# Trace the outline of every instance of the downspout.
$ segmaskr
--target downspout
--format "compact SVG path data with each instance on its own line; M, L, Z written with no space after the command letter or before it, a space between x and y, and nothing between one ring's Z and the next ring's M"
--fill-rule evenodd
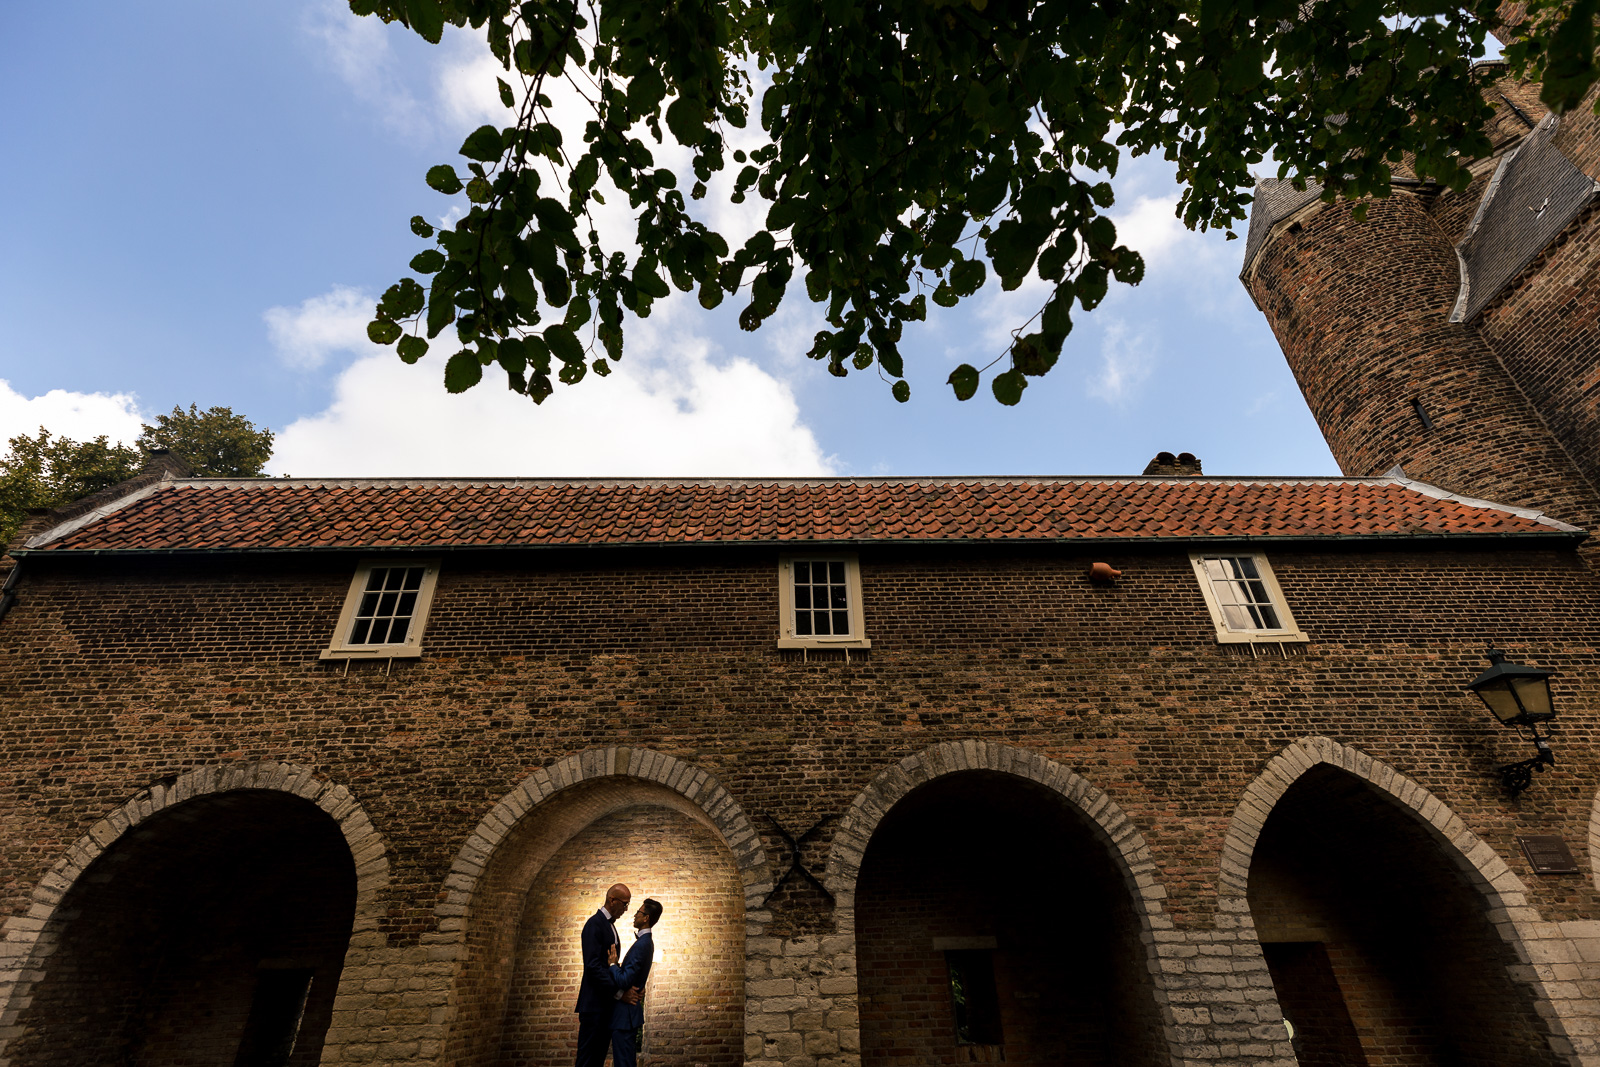
M16 600L15 588L17 584L24 565L24 559L14 556L14 564L5 582L0 588L0 620L2 620Z

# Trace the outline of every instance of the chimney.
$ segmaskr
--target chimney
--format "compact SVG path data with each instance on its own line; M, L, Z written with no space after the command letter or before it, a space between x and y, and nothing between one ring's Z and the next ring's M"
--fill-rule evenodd
M1143 472L1144 476L1169 477L1199 477L1203 474L1201 461L1191 453L1183 452L1176 455L1170 452L1163 451L1157 454L1147 465Z
M163 446L146 451L140 475L154 475L158 478L163 475L168 474L175 478L187 478L193 476L193 469L188 463L175 453Z

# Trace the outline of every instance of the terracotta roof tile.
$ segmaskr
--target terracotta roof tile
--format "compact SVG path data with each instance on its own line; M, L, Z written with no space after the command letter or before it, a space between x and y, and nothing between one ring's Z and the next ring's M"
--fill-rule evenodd
M30 541L29 550L68 551L288 550L312 548L451 548L604 544L874 541L1005 541L1275 537L1300 538L1579 535L1573 528L1528 511L1459 498L1402 478L1308 479L1128 478L681 480L447 480L183 479L167 481L100 510L91 521L73 520Z

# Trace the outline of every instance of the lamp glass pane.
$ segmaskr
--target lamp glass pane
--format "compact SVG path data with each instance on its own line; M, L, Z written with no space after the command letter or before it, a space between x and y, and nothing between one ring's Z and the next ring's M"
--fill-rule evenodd
M1539 715L1550 714L1552 707L1548 679L1537 677L1520 677L1512 680L1512 684L1524 710L1530 714Z
M1522 711L1512 694L1509 683L1503 678L1475 690L1493 715L1502 722L1507 722L1516 718Z

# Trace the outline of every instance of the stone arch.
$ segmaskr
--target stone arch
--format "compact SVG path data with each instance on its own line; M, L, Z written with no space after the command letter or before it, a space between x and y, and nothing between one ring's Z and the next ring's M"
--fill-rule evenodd
M19 1021L35 986L45 977L47 961L59 945L70 917L61 906L95 862L112 850L126 835L153 817L200 798L241 791L291 794L321 809L335 824L349 849L356 875L354 918L346 961L369 948L374 938L381 941L379 897L389 881L388 859L383 839L349 789L317 777L309 768L269 761L199 767L149 786L90 827L38 881L27 913L10 917L0 930L0 1053L19 1035ZM347 981L341 978L338 996L345 996ZM10 1060L1 1053L0 1065Z
M1172 950L1179 937L1164 909L1165 891L1158 879L1158 870L1142 834L1110 796L1077 773L1039 753L995 742L964 740L936 744L902 760L878 774L856 798L840 820L829 851L824 882L836 900L837 930L842 933L855 931L856 893L862 865L874 833L895 805L921 787L951 775L975 771L1013 777L1055 793L1082 817L1083 823L1104 851L1125 889L1146 956L1145 963L1153 977L1154 1012L1159 1016L1162 1032L1153 1036L1157 1047L1176 1063L1186 1056L1167 993L1163 969L1170 969Z
M1600 889L1600 792L1598 792L1592 805L1588 826L1586 843L1591 869L1591 878L1597 889Z
M521 906L547 862L573 837L609 816L643 807L669 810L710 831L731 860L743 892L742 907L746 924L763 922L762 902L773 887L760 837L733 796L709 772L683 760L650 749L614 746L572 755L533 772L491 808L468 837L453 862L437 912L440 939L458 945L463 960L452 999L444 1060L456 1064L491 1063L498 1051L514 952L518 943Z
M1571 993L1562 997L1545 977L1550 969L1531 965L1579 962L1572 945L1556 924L1542 922L1536 909L1529 902L1525 885L1494 848L1473 833L1451 809L1417 782L1368 754L1325 737L1312 737L1293 742L1272 758L1245 791L1231 818L1222 848L1218 884L1219 921L1238 927L1243 940L1257 945L1248 897L1250 867L1260 835L1275 807L1293 785L1312 770L1327 767L1359 779L1414 819L1483 898L1491 925L1522 965L1510 979L1529 986L1540 1014L1546 1018L1552 1050L1579 1063L1566 1021L1576 1013Z

